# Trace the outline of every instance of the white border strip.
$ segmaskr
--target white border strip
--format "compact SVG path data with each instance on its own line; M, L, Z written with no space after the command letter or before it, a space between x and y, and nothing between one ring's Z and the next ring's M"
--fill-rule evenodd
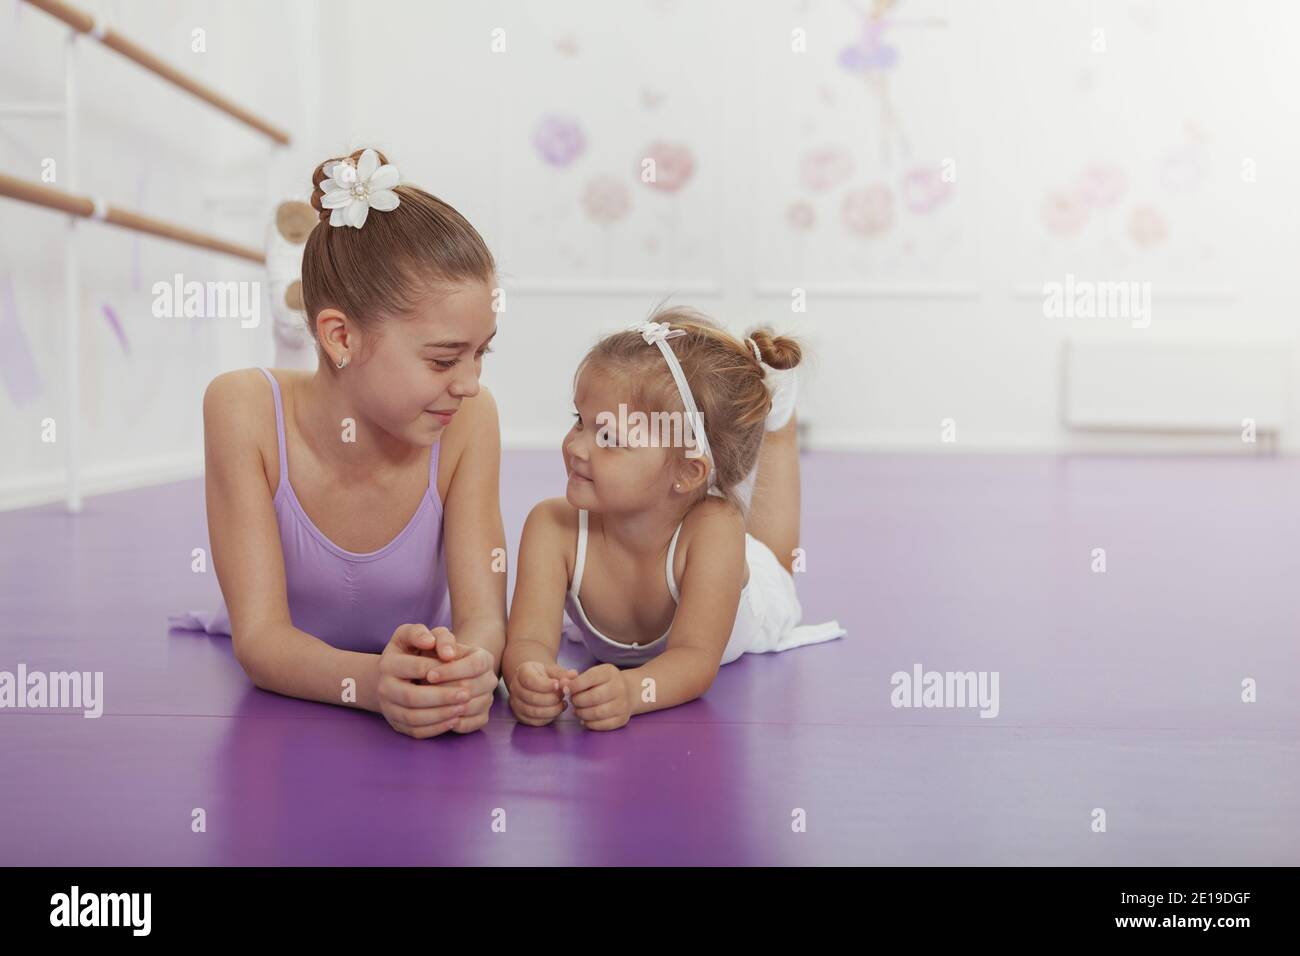
M1151 281L1151 298L1167 301L1226 301L1238 299L1237 289L1230 285L1200 285L1170 284ZM1020 282L1013 286L1010 293L1018 300L1043 299L1044 293L1042 287L1045 282L1060 281L1064 275L1050 275L1040 282ZM1098 278L1088 275L1075 275L1076 283L1087 281L1094 282L1126 282L1145 281L1130 277L1108 276L1104 278Z
M894 298L917 299L979 299L980 287L973 283L909 283L887 282L806 282L792 279L786 282L760 281L755 284L754 292L757 296L788 299L795 288L803 289L808 296L835 298Z
M589 279L550 279L534 278L530 279L505 280L502 284L508 293L543 295L667 295L686 294L702 296L720 296L724 293L722 283L712 280L644 280L622 279L601 280Z

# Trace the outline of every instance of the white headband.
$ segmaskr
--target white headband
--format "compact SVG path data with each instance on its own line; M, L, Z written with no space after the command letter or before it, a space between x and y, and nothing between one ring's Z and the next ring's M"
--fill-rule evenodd
M702 416L699 412L689 385L675 353L665 340L687 335L686 329L672 329L668 323L644 321L633 325L631 330L640 334L647 343L657 345L669 367L687 414L691 429L708 464L708 491L713 494L716 484L716 471L714 467Z

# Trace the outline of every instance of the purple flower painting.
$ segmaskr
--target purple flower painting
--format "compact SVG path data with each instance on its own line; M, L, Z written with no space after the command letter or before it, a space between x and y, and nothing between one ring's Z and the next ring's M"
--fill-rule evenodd
M556 114L543 117L533 132L532 143L545 163L555 168L567 168L585 152L586 146L585 135L576 120Z

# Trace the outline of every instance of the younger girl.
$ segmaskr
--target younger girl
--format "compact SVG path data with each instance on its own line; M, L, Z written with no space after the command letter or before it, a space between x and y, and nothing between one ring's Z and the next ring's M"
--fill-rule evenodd
M799 529L799 465L794 416L795 368L802 356L797 342L759 329L740 342L698 313L681 308L658 311L652 320L604 338L584 358L575 377L575 420L562 448L569 479L565 497L543 501L532 510L525 524L502 671L514 715L523 723L544 726L566 709L566 693L584 727L598 731L621 728L633 715L686 703L707 691L720 667L746 652L765 653L830 640L845 634L836 622L804 626L792 574ZM601 663L580 674L557 666L562 611L567 610L577 636ZM664 421L663 412L679 415L681 447L667 447L654 436L670 433L660 425L646 441L644 422Z

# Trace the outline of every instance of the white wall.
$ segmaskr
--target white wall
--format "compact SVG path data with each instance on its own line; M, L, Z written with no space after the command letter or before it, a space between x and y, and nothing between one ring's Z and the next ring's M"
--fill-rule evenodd
M946 451L1243 449L1236 437L1071 433L1060 423L1060 348L1066 337L1292 341L1296 333L1299 182L1291 169L1300 148L1300 6L1278 2L1077 2L904 0L879 37L898 62L862 75L837 62L847 46L871 56L859 3L747 2L417 3L101 3L97 8L122 31L295 134L295 146L272 156L264 140L105 51L83 42L82 190L260 246L269 208L205 205L208 189L306 199L315 162L361 144L381 147L408 178L453 203L479 227L498 256L509 301L497 350L485 363L485 380L499 397L507 445L552 447L567 427L569 381L576 361L599 332L633 322L665 294L703 308L740 330L762 322L803 336L814 353L801 408L818 446ZM200 391L217 370L271 361L269 322L249 332L228 321L160 322L149 315L150 283L178 271L190 278L256 278L256 268L149 239L139 240L140 288L133 288L134 239L114 229L83 225L86 456L91 475L167 475L201 461ZM0 279L12 275L27 336L46 387L42 400L17 409L0 389L0 502L58 494L59 452L32 439L61 394L61 249L67 231L59 216L0 200ZM0 15L0 100L60 97L62 28L23 4ZM1040 289L1069 272L1086 279L1150 281L1155 289L1150 329L1117 320L1045 319ZM1090 165L1118 170L1124 184L1112 206L1093 208L1075 236L1054 236L1042 212L1049 191L1073 188ZM12 174L37 176L41 157L61 155L58 121L0 119L0 160ZM696 159L692 178L670 197L637 182L638 162L654 140L686 143ZM847 194L880 184L892 193L893 218L880 235L854 236L840 217ZM530 141L541 120L556 114L581 126L585 150L567 166L548 166ZM908 171L949 162L957 175L947 199L925 212L908 207L902 185ZM582 189L597 176L625 187L631 208L619 222L598 226L582 214ZM834 148L852 169L820 192L800 178L801 160L816 147ZM1143 246L1128 228L1142 206L1163 217L1168 235ZM132 339L127 357L98 311L111 301ZM1281 434L1283 451L1300 450L1300 421L1292 399ZM799 201L815 215L812 230L793 230L785 211ZM207 53L189 52L193 27L208 29ZM957 420L957 445L939 443L942 419ZM807 313L791 313L790 289L807 289ZM805 30L807 52L791 52L793 30Z

